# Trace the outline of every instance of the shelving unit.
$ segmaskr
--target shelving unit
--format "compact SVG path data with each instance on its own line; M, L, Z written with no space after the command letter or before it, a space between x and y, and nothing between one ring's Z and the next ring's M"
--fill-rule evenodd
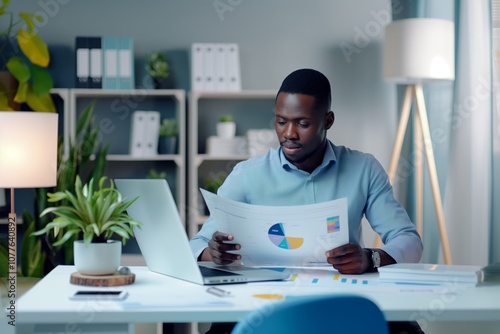
M133 90L108 90L86 89L71 89L69 93L70 101L69 109L70 113L69 134L73 140L76 134L76 122L79 115L88 104L95 100L94 114L96 126L100 129L100 143L105 144L110 143L110 149L107 156L108 166L108 177L113 178L146 178L150 170L154 169L159 172L167 172L167 180L174 196L183 222L185 221L186 148L185 113L186 98L184 90L151 90L147 89ZM177 154L159 154L147 157L138 157L130 155L130 141L132 113L137 110L154 110L160 112L162 118L176 118L179 130Z
M204 187L204 179L209 175L216 175L220 173L229 173L237 162L250 158L249 154L213 156L206 153L206 141L209 136L215 136L217 119L224 114L232 114L237 125L236 136L245 136L248 129L274 129L274 101L277 91L257 90L250 90L238 92L189 92L189 121L188 125L189 141L188 163L189 161L187 190L188 198L188 234L190 238L199 231L200 227L207 218L204 204L199 191L199 187Z

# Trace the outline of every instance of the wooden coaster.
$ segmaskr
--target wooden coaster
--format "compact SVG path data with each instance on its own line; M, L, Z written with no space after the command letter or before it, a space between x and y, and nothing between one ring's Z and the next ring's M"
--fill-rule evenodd
M87 286L114 286L127 285L131 284L135 282L135 274L131 273L127 274L120 274L118 271L111 275L104 275L100 276L92 275L85 275L78 272L71 273L70 282L71 284Z

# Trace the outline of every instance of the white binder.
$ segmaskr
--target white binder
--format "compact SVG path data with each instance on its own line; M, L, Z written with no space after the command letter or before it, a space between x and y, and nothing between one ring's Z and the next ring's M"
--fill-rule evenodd
M215 91L227 91L227 86L226 63L226 44L215 44L215 55L214 59L215 77Z
M192 91L204 91L204 45L200 43L194 43L191 47L191 87Z
M158 153L158 146L160 123L160 112L156 111L148 111L146 114L146 118L144 132L144 156L150 157L151 156L156 156Z
M239 48L238 44L234 43L227 43L226 46L226 64L227 86L227 91L241 91L241 80L240 67Z
M215 91L215 78L216 74L215 67L215 54L216 44L204 44L204 91Z
M130 146L130 155L136 157L141 157L145 155L145 137L146 121L147 111L135 111L132 115L131 134L130 139L131 137Z

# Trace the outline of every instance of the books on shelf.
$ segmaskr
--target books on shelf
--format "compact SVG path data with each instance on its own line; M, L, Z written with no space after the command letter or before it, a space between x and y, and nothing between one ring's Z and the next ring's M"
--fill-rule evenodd
M83 36L77 36L75 40L75 49L76 69L75 88L82 88L113 89L135 89L134 64L134 57L133 40L128 37L96 36L91 37Z
M434 285L449 284L462 284L475 286L483 280L483 273L480 266L462 265L429 264L421 263L398 263L381 267L378 269L379 275L379 282L384 283L415 284L430 284Z
M132 115L130 150L130 155L137 157L149 157L157 155L160 124L160 113L157 111L135 111Z
M241 91L240 59L239 52L239 46L235 43L193 43L191 47L191 91L198 91L212 92L217 91L222 92L237 91Z

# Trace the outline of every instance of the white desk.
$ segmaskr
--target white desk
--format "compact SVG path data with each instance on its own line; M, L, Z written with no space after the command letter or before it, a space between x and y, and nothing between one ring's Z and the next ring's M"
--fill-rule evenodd
M457 286L452 284L435 288L412 286L380 286L377 282L377 274L367 274L359 276L347 276L344 283L339 282L343 276L337 277L335 282L326 284L311 284L307 275L292 282L257 283L217 286L231 292L230 297L218 297L206 292L207 287L189 283L154 273L143 267L130 267L136 275L135 284L117 287L129 291L129 297L123 302L97 301L74 301L67 299L74 291L93 288L69 284L70 274L76 270L71 266L59 266L51 272L17 302L17 324L23 333L35 330L42 333L77 332L94 331L99 327L99 333L110 332L133 332L133 323L161 322L170 323L203 322L222 322L237 321L250 311L265 304L271 304L278 301L256 298L255 294L280 294L286 296L333 293L355 293L370 297L382 310L387 320L398 321L417 320L427 322L463 321L470 322L500 322L500 282L485 282L476 287Z

